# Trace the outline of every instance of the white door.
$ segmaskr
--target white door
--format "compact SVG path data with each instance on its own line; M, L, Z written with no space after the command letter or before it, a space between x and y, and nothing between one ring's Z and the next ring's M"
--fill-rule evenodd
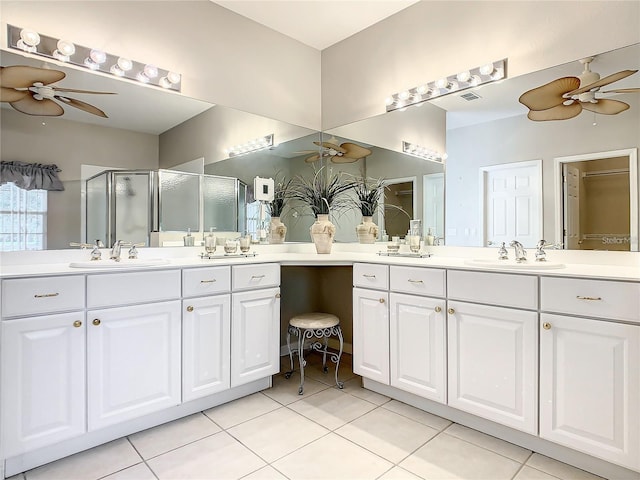
M542 237L542 196L541 161L508 164L482 168L481 172L483 176L483 190L485 246L490 241L497 244L504 242L508 245L511 240L517 240L526 247L534 247Z
M540 436L549 440L635 470L640 469L640 352L640 326L557 315L541 314L540 345Z
M580 170L566 163L562 165L564 178L563 185L564 200L563 198L564 213L563 217L564 221L563 230L564 235L563 242L566 249L580 249Z
M444 238L444 200L445 196L444 189L445 186L443 173L423 175L423 214L424 218L423 223L423 235L427 234L429 227L434 236L440 238Z
M88 427L90 431L180 404L181 310L180 301L167 302L89 311L87 315Z
M183 300L182 345L182 400L185 402L225 390L230 387L230 294Z
M353 292L353 372L362 376L389 385L390 380L389 353L389 313L388 304L389 296L388 292L364 289L354 287Z
M538 316L536 312L456 302L448 302L448 404L453 407L534 435L537 435L537 324Z
M86 395L85 374L85 337L84 312L44 316L2 322L2 405L3 457L10 457L83 434L86 430L85 399Z
M446 351L445 300L391 293L390 298L390 364L391 368L390 385L433 400L446 404Z
M234 387L278 373L280 366L279 358L280 350L280 288L271 288L262 290L234 293L232 297L231 344L231 386Z

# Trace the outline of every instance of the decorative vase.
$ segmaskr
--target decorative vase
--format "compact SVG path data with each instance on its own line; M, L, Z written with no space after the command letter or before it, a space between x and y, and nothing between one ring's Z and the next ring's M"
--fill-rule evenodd
M287 230L287 227L281 222L280 217L271 217L270 224L270 235L269 244L281 244L284 242Z
M332 244L336 229L334 225L329 220L329 214L318 214L315 222L310 228L311 237L316 247L317 254L327 254L331 253Z
M356 231L359 243L364 244L372 244L376 241L378 234L379 229L377 225L372 221L372 216L363 216L362 223L356 226Z

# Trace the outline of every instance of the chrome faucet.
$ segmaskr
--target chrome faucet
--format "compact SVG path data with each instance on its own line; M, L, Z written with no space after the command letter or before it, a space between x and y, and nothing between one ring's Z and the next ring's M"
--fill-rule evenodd
M505 242L501 242L501 245L498 250L498 259L501 260L508 260L508 252L505 246Z
M520 263L527 260L526 257L526 252L523 246L520 242L514 240L510 242L510 246L514 247L515 251L515 259L517 263Z
M545 248L550 248L555 249L562 248L562 243L556 244L552 244L543 239L538 242L536 246L535 259L536 261L541 262L546 261L546 253Z
M117 240L113 245L111 250L110 259L115 261L118 262L120 261L121 251L121 247L123 246L123 242L121 240Z

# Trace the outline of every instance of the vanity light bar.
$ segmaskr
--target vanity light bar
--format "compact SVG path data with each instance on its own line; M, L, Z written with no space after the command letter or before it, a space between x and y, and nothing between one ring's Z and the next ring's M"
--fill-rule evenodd
M404 153L434 162L443 163L447 156L446 154L442 154L438 152L419 145L403 141L402 144L402 149Z
M274 145L274 134L270 134L263 137L258 138L239 145L234 146L225 150L226 153L231 157L242 155L254 152L260 150L268 148Z
M179 92L181 91L181 74L158 68L150 64L146 64L104 52L104 51L75 44L65 39L59 39L41 34L30 29L7 25L8 46L14 49L81 67L111 75Z
M421 104L426 101L439 97L503 79L506 78L506 67L507 59L503 59L487 64L427 83L392 95L386 99L386 111L389 112L396 110L405 108L409 106Z

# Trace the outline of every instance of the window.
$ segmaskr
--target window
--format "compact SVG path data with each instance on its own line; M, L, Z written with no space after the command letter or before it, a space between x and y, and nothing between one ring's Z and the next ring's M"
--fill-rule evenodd
M0 186L0 251L35 250L42 250L46 248L47 190L24 190L9 182Z

